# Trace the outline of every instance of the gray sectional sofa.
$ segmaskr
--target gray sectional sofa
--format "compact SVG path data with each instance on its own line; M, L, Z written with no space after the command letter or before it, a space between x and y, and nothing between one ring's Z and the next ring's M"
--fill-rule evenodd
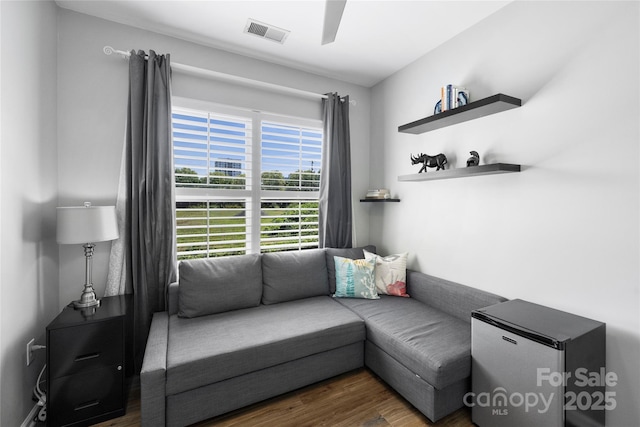
M169 286L168 311L154 314L141 373L141 409L143 426L184 426L365 366L372 370L433 422L463 406L463 395L469 390L470 368L470 312L505 300L499 296L413 271L407 270L407 298L383 295L378 299L332 298L335 288L335 268L333 257L364 258L362 247L350 249L323 249L183 261L179 265L179 282ZM374 253L375 247L365 247Z

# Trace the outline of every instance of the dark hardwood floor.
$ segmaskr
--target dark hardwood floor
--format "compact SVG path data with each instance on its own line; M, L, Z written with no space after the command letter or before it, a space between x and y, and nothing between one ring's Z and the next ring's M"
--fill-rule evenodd
M469 408L463 408L436 423L432 423L368 369L360 369L333 378L233 412L192 425L192 427L235 426L287 427L322 426L332 427L425 426L448 427L473 427ZM101 427L131 427L140 425L140 395L139 382L133 381L127 411L125 416L95 425Z

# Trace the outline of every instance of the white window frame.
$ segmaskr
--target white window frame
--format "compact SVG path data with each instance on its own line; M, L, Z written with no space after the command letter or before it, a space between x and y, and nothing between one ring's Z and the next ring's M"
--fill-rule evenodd
M210 201L217 202L242 199L246 200L246 224L247 232L246 253L261 253L261 202L272 200L319 201L319 191L261 190L261 124L265 121L316 129L323 133L323 120L297 117L234 107L205 101L176 97L172 97L173 107L177 109L198 112L208 112L217 114L250 118L252 122L251 149L251 167L247 172L246 181L250 189L219 189L207 187L175 187L175 202ZM320 161L317 168L320 169Z

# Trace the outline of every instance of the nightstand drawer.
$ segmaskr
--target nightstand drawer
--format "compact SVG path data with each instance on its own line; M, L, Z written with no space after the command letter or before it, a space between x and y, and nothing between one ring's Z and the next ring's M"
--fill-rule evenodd
M49 350L49 359L50 378L57 378L77 373L84 372L111 365L123 365L124 350L123 345L123 318L116 319L51 330L49 332L49 342L51 346Z
M61 377L52 381L49 390L49 394L53 398L48 403L48 425L59 426L71 424L81 421L89 421L93 418L107 414L118 416L124 414L125 403L124 382L124 365L115 365L73 375Z

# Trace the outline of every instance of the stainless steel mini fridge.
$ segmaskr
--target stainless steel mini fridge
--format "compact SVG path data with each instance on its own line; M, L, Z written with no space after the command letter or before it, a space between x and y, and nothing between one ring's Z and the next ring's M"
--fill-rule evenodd
M465 404L472 407L472 421L480 427L605 426L605 411L616 404L612 396L605 391L605 324L589 319L521 300L515 299L472 312L472 393L465 395Z

